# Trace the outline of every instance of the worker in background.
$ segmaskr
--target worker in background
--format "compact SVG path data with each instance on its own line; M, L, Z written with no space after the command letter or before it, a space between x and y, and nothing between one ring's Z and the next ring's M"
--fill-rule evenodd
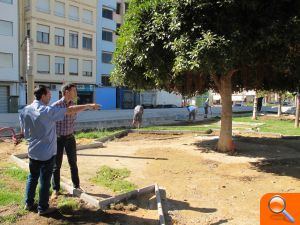
M139 129L142 123L142 118L144 110L143 106L141 105L137 105L134 109L134 113L132 125L137 128Z
M195 121L196 117L196 113L197 107L192 105L188 106L187 105L187 109L189 113L189 121Z

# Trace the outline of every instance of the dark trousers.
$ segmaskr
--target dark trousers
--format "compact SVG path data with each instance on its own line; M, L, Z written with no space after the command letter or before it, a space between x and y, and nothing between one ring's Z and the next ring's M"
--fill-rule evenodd
M196 114L196 110L193 110L189 112L189 120L193 119L194 120L195 120Z
M64 149L65 149L71 173L71 177L73 184L74 188L78 188L80 185L78 171L77 163L76 144L75 138L72 134L68 136L61 136L57 138L57 153L55 163L53 170L53 175L52 184L53 190L58 191L60 190L60 171L62 163Z
M40 180L39 198L38 207L38 211L42 211L46 210L49 206L49 194L50 184L55 157L52 157L52 158L46 161L41 161L30 159L29 160L29 168L30 172L27 179L25 201L31 207L34 203L35 193L39 178Z

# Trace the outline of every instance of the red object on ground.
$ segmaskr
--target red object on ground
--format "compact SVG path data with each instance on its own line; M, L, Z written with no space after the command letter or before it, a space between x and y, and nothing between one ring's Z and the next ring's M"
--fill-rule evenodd
M21 134L16 134L13 128L7 127L3 127L5 128L0 128L0 139L1 137L1 133L3 132L7 132L8 130L11 134L11 139L12 139L15 145L19 144L21 141L23 137L24 136L20 133ZM6 137L6 138L10 138L10 137Z

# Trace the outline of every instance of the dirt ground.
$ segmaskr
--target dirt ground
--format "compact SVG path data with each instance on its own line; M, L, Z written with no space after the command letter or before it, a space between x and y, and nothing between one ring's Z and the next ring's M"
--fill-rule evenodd
M93 184L89 181L103 164L116 168L128 168L131 172L130 181L141 187L157 183L166 190L166 197L163 201L163 205L166 215L168 224L177 225L218 225L222 224L239 225L259 225L259 205L260 199L265 193L274 192L299 192L300 186L300 140L287 140L272 138L259 138L249 135L235 138L237 150L237 155L229 155L218 153L213 150L216 143L215 137L206 137L195 134L174 135L142 134L129 134L128 136L106 143L104 148L92 149L78 151L78 163L82 187L90 194L102 198L113 195L111 191ZM83 212L75 213L70 219L62 218L49 218L46 222L42 220L40 224L59 224L59 221L69 222L75 225L76 217L84 224L156 224L157 213L153 205L153 198L143 204L137 204L140 208L135 212L123 211L94 211L88 208ZM18 223L25 224L36 219L35 214L29 214ZM69 178L70 174L66 159L64 161L62 171L63 176ZM81 216L82 213L87 216Z

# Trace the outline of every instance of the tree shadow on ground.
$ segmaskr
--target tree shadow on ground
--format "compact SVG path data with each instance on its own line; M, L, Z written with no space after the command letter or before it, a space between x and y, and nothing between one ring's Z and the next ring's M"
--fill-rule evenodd
M226 155L234 157L245 157L249 158L248 162L252 165L254 169L262 172L273 173L279 175L288 176L300 179L300 139L285 139L281 138L261 137L256 137L234 136L234 143L237 151L233 154L229 153L230 154L224 153ZM216 152L216 148L217 140L205 140L197 141L195 144L198 148L199 151L207 153L212 152Z

